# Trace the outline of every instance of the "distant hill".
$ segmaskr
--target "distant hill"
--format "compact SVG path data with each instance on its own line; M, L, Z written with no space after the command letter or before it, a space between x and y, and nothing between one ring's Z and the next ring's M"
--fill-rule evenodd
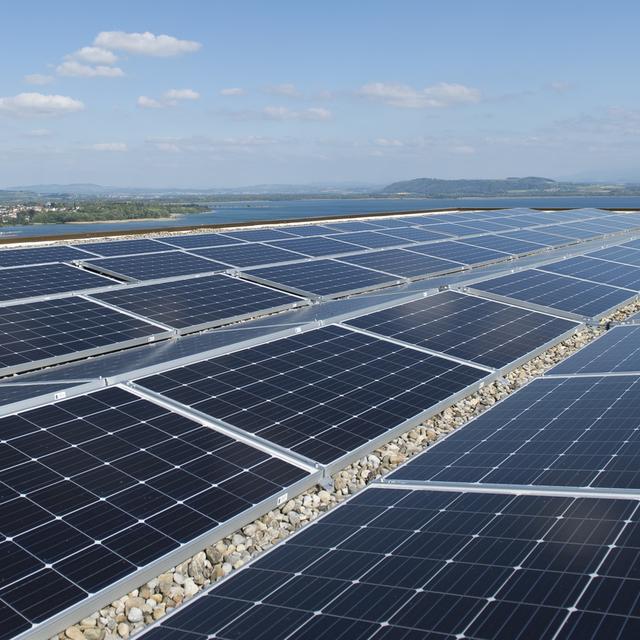
M552 194L565 191L565 187L571 183L560 183L551 179L540 177L515 178L501 179L465 179L449 180L429 178L420 178L411 180L395 182L382 189L381 194L410 195L432 197L498 196L507 195ZM573 191L577 185L571 184Z

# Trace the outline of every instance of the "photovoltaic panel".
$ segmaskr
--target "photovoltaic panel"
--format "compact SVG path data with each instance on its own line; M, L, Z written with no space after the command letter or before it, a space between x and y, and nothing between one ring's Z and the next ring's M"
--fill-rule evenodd
M439 233L435 231L431 231L430 228L412 227L411 228L401 229L392 229L385 232L389 235L411 242L426 242L449 239L451 237L445 233Z
M50 264L44 265L0 270L0 301L16 300L33 297L46 296L58 293L74 292L117 284L113 280L64 264Z
M456 223L441 223L439 224L429 226L429 231L446 234L456 237L462 237L466 236L477 235L482 232L475 228Z
M534 269L530 269L472 284L473 289L503 296L522 301L590 317L597 316L631 299L634 295L631 291L607 285L599 284Z
M109 388L0 419L2 436L0 524L2 556L8 571L3 572L0 588L0 627L7 638L24 631L45 633L43 626L61 612L94 600L96 609L109 603L99 593L129 577L135 585L136 574L153 566L159 572L172 564L164 557L194 540L196 545L219 526L268 499L273 500L285 487L310 475L305 470L156 405L121 388ZM57 629L47 627L45 638L55 634Z
M635 239L637 240L632 240L624 243L620 246L636 249L640 249L640 239Z
M401 228L409 226L409 223L402 219L398 218L376 218L370 220L369 223L381 228L384 229Z
M335 461L375 439L476 383L488 374L484 371L337 326L329 326L137 380L139 385L235 427L324 464Z
M464 225L476 230L477 233L485 233L494 232L496 233L509 231L513 226L492 220L476 220L473 218L464 219Z
M469 266L490 263L496 261L501 261L509 259L511 255L506 253L453 241L446 241L444 242L438 242L421 245L413 245L410 250L416 252L461 263Z
M335 297L372 289L399 284L399 280L393 276L334 260L315 260L306 262L252 269L243 273L244 277L268 284L286 290L304 295L311 295L329 297Z
M281 248L311 257L319 257L343 254L353 252L358 252L363 250L362 246L339 240L338 237L320 237L298 238L287 240L278 241L270 244L275 247Z
M410 243L407 240L388 235L387 233L372 231L362 231L364 232L346 233L339 235L340 240L348 242L367 248L379 248L397 246Z
M44 366L57 362L84 357L92 353L103 352L137 344L168 334L164 329L76 296L66 298L40 301L36 303L20 304L4 307L0 316L0 376Z
M625 264L640 267L640 251L628 247L624 245L619 246L613 246L600 250L591 252L585 255L593 258L597 258Z
M213 247L233 245L241 243L239 239L228 237L220 233L194 233L187 235L179 235L162 237L157 239L169 245L185 249L190 249L204 247Z
M520 229L524 226L522 222L517 220L513 220L507 216L500 216L502 217L492 219L491 222L496 222L500 224L502 228L501 227L500 231L516 230Z
M551 247L556 246L562 246L571 243L573 239L565 237L537 229L527 229L523 230L515 231L500 234L502 236L518 240L522 240L527 242L531 242L545 246Z
M224 263L231 266L244 267L279 263L305 259L305 255L267 244L259 243L244 243L246 244L226 247L219 247L199 249L193 250L193 253L203 257L208 258L220 263Z
M0 381L0 408L4 411L7 405L55 393L74 387L78 383L72 382L43 383L37 384L29 384L9 382L4 383Z
M359 220L357 221L351 221L328 223L324 225L338 232L352 232L378 229L375 224Z
M89 260L82 262L85 266L103 273L124 279L143 281L186 275L209 272L223 271L228 269L228 265L210 260L181 251L171 251L157 254L146 254Z
M640 444L640 376L573 376L565 378L544 378L535 380L508 397L392 474L393 479L487 484L622 489L640 490L640 470L637 463Z
M460 241L474 246L481 247L514 255L522 255L541 251L542 247L538 244L533 243L497 235L489 235L472 238L470 238Z
M468 295L448 291L349 320L346 324L429 349L498 369L528 354L578 326L575 322Z
M138 240L126 240L88 243L80 245L77 248L89 251L98 255L107 257L114 256L167 251L172 248L162 243L149 239L140 239ZM76 257L75 260L82 259L82 257Z
M186 332L254 317L262 314L290 308L303 304L301 300L286 293L234 278L221 275L214 275L140 286L132 286L96 295L99 300Z
M599 231L589 230L584 227L582 222L577 222L573 224L562 224L549 226L546 230L551 233L555 233L572 238L586 240L600 237L604 234Z
M40 264L79 260L93 257L90 249L84 251L74 247L57 245L45 247L18 249L0 249L0 267L11 267Z
M243 638L314 640L352 639L365 640L442 640L451 638L498 639L629 640L638 636L640 621L636 610L637 580L628 563L637 564L638 503L632 500L596 498L375 488L371 487L287 540L163 620L144 635L145 640L203 640L211 636L223 640Z
M585 374L611 372L623 373L628 372L640 372L640 325L616 326L574 354L554 367L549 373L562 375L583 373Z
M225 232L225 235L238 240L242 240L251 242L277 240L293 237L293 234L289 233L283 229L277 229L265 228L263 229L250 229L239 231L233 231Z
M571 276L591 281L625 288L635 291L640 291L640 267L636 267L585 256L577 256L542 266L540 269L548 272Z
M308 224L310 225L294 226L289 226L283 227L283 230L290 234L301 237L305 237L330 234L335 232L333 229L319 224Z
M451 261L401 249L386 249L373 252L341 258L343 262L381 271L401 277L413 278L452 272L460 270L462 265Z

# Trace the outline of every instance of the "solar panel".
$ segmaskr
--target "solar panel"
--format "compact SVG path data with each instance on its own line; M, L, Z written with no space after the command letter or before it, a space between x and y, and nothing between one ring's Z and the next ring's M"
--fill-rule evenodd
M225 232L225 235L238 240L250 241L251 242L276 240L281 239L286 239L292 237L292 234L284 230L278 229L265 228L263 229L252 229L240 231L235 231Z
M342 241L333 237L311 237L307 238L299 238L274 242L272 246L296 252L311 257L321 257L362 251L362 247L358 245Z
M180 251L172 251L156 254L144 254L82 261L84 266L124 280L134 280L143 281L201 273L221 271L228 269L228 265L220 263Z
M637 240L632 240L624 243L620 246L636 249L640 249L640 239L635 239Z
M587 280L598 283L602 283L620 287L624 287L631 290L640 291L640 268L636 267L585 256L577 256L542 266L540 269L548 272L566 275Z
M55 246L21 249L0 249L0 268L60 262L77 260L92 257L91 253L76 248L68 246L59 246Z
M598 316L632 298L634 294L627 290L533 269L518 272L472 284L473 289L511 298L525 302L552 308L589 317Z
M495 368L501 368L530 353L576 327L578 323L468 295L448 291L349 320L346 324L419 346Z
M159 572L190 554L186 544L205 545L218 528L259 503L267 510L286 486L308 477L309 472L119 388L111 388L0 419L2 438L0 532L11 539L1 542L5 565L0 592L0 625L6 638L27 630L48 637L58 631L53 617L76 606L105 606L110 598L100 592L129 577L132 589L153 571Z
M287 226L283 228L287 233L302 237L305 237L330 234L335 232L333 229L319 224L308 224L310 225L294 226Z
M461 243L454 241L446 241L444 242L437 242L424 245L413 245L410 250L416 252L422 253L436 257L450 260L464 264L469 266L506 260L510 258L510 254L505 253Z
M538 244L549 247L566 245L570 243L573 239L538 230L525 229L501 234L502 236L518 240L521 240Z
M242 273L244 277L302 295L336 297L396 284L400 282L396 277L334 260L316 260L307 262L253 269Z
M290 308L304 304L301 300L288 294L234 278L221 275L213 275L155 284L127 287L96 295L99 300L175 328L180 329L183 333L254 317L260 315Z
M367 448L373 439L386 436L390 431L479 381L488 374L484 371L337 326L330 326L137 380L139 385L270 442L324 464L331 463L362 447Z
M408 244L408 241L401 238L397 238L381 232L371 231L363 231L365 232L346 233L339 235L340 240L348 242L367 248L377 248L390 247Z
M604 234L598 231L589 230L583 227L583 222L578 222L574 224L561 224L549 226L547 229L550 233L555 233L572 238L585 240L600 237Z
M385 232L389 235L411 242L426 242L449 239L450 236L444 233L440 233L419 227L412 227L405 229L392 229Z
M463 266L458 263L402 249L388 249L364 254L341 258L341 261L356 265L389 273L397 276L410 278L431 276L460 270Z
M468 227L475 229L477 233L497 232L496 233L509 231L514 226L491 220L475 220L472 218L464 219L464 224Z
M0 270L0 301L16 300L33 297L46 296L58 293L82 291L116 284L113 280L64 264L49 264L51 265L31 266Z
M143 636L147 640L267 638L304 640L335 639L407 640L460 638L489 639L525 638L583 640L635 638L638 634L637 585L629 566L637 557L638 504L634 500L488 493L369 488L169 616Z
M600 250L591 252L585 255L593 258L597 258L630 265L640 267L640 251L623 245L621 246L613 246Z
M225 264L238 267L245 267L270 264L300 260L306 258L302 254L266 244L260 243L245 243L245 244L226 247L217 247L192 250L195 254Z
M77 385L74 381L66 382L32 384L16 383L7 381L6 383L0 382L0 409L6 413L7 406L11 404L28 400L49 394L53 394Z
M137 240L125 240L88 243L77 246L80 248L104 257L167 251L172 248L162 243L149 239L141 239ZM82 257L76 257L75 260L82 259Z
M596 340L590 343L574 354L554 367L549 373L562 375L583 373L585 374L611 372L640 372L640 325L617 326L605 333Z
M370 220L369 223L381 228L382 229L386 229L401 228L409 226L409 223L399 218L376 218Z
M535 253L541 251L541 245L498 235L488 235L464 240L460 241L477 247L481 247L514 255L522 255L530 253Z
M126 347L152 340L162 334L167 338L169 334L163 329L138 319L75 296L65 298L41 301L36 303L20 304L4 307L0 316L0 376L41 367L59 362Z
M369 230L373 230L377 229L376 225L368 222L360 221L348 221L344 222L327 223L325 226L336 231L341 232L352 232Z
M181 235L169 236L158 238L164 243L177 247L185 249L190 249L204 247L212 247L234 245L243 242L239 239L228 237L219 233L193 233L188 235Z
M446 234L456 237L461 237L466 236L477 235L482 232L476 228L467 226L457 223L441 223L436 225L429 225L429 231L431 231Z
M392 479L510 485L605 488L610 489L640 489L640 470L638 466L638 433L640 425L640 376L622 376L549 378L537 379L510 396L392 474Z

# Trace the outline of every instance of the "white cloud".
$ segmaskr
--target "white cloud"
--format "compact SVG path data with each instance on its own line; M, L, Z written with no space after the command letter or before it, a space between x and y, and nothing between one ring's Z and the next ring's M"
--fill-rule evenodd
M449 152L456 155L472 155L476 153L476 148L470 145L464 144L460 144L458 145L454 145L449 148Z
M232 87L230 88L225 88L219 91L220 95L227 96L239 96L247 94L244 89L237 87Z
M554 81L548 84L548 88L552 91L556 93L565 93L571 90L572 86L570 83L562 81Z
M85 46L65 58L70 59L75 59L86 63L98 65L113 65L119 59L113 52L103 48L91 46Z
M96 151L115 152L125 152L129 149L126 143L114 142L109 143L99 143L93 144L90 148Z
M51 116L80 111L84 109L84 104L80 101L67 96L36 93L22 93L15 96L7 97L0 97L0 113L4 113L16 116Z
M147 143L151 144L156 150L168 153L207 153L223 151L244 153L255 149L277 145L282 141L274 138L262 136L242 136L236 137L214 138L207 136L193 136L191 137L164 137L147 139Z
M85 77L120 77L124 76L123 70L118 67L99 65L94 66L83 64L74 60L67 60L56 67L57 73L62 76Z
M403 147L404 143L398 139L382 138L378 138L373 141L374 145L382 147Z
M293 110L286 107L278 107L268 106L263 109L261 113L264 118L271 120L292 121L290 120L321 121L325 121L331 119L332 115L331 111L327 109L319 107L313 107L301 110Z
M187 88L185 89L171 89L165 92L160 99L157 99L146 96L140 96L137 101L138 106L144 108L149 108L158 109L177 106L182 101L193 101L200 98L200 94L192 89Z
M459 104L480 102L481 94L479 90L461 84L449 83L440 83L421 89L416 89L407 85L376 82L362 86L357 93L362 96L394 107L419 109L430 108L440 108Z
M25 75L23 79L25 83L35 85L44 85L49 84L54 81L54 77L50 75L38 74L33 74Z
M153 98L146 96L139 96L137 100L137 105L142 108L146 108L159 109L163 108L165 105L161 102Z
M192 89L171 89L167 91L163 94L165 99L169 101L184 100L196 100L200 98L200 94Z
M94 46L110 50L121 50L127 53L160 57L165 57L194 52L200 49L202 45L198 42L187 40L181 40L169 35L156 35L150 32L138 33L130 33L119 31L106 31L98 34L94 41Z
M265 92L272 95L276 95L296 98L301 97L302 94L299 91L293 84L289 83L284 83L282 84L274 85L270 85L264 88Z

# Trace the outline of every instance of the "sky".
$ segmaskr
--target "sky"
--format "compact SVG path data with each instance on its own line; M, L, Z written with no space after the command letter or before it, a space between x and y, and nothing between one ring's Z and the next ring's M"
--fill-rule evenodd
M112 186L221 188L260 184L384 183L417 177L482 178L535 175L558 179L640 181L640 85L638 81L640 4L635 0L539 0L532 2L498 0L439 2L432 0L325 0L315 3L295 1L113 0L107 3L34 0L4 4L0 32L0 187L48 183L95 183Z

